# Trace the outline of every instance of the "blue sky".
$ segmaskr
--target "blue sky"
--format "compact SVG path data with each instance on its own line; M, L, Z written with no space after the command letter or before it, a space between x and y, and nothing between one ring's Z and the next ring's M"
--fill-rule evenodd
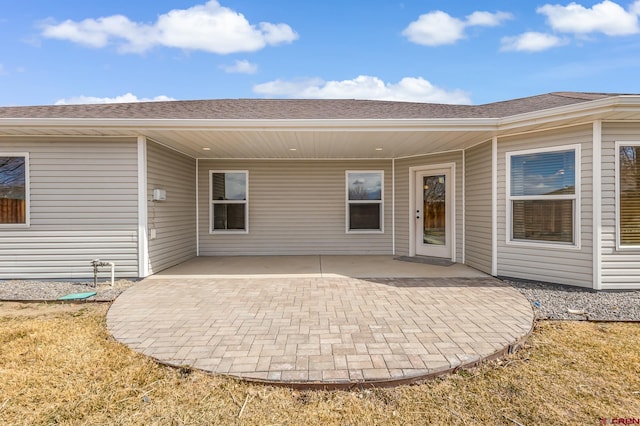
M559 2L531 1L393 1L367 0L306 2L285 0L171 0L137 1L105 0L25 0L5 2L0 13L0 106L172 99L256 98L351 98L470 104L479 104L556 91L582 91L640 93L640 0Z

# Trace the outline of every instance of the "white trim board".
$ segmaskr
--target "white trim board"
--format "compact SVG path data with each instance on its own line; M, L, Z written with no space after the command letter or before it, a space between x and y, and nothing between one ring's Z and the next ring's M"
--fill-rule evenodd
M601 162L602 156L602 121L597 120L593 122L592 164L592 183L593 187L592 191L593 241L592 245L593 255L593 289L600 290L602 286L602 166Z
M395 212L396 192L395 190L396 186L395 182L396 178L395 165L395 159L392 159L392 201L391 199L392 207L392 213L391 211L392 219L391 223L392 225L392 253L395 257L396 253L396 233Z
M141 278L146 277L150 274L149 269L149 251L147 227L148 217L147 194L147 145L146 137L142 136L138 136L137 141L138 189L138 274Z
M199 257L200 255L200 211L199 213L200 204L199 199L200 199L199 176L199 160L197 157L195 160L195 198L196 196L195 202L195 206L196 210L195 214L196 224L196 256Z
M462 153L461 177L462 181L462 195L461 193L462 201L462 223L461 230L462 228L461 243L461 263L466 264L466 150L463 150ZM455 205L455 199L454 202Z
M498 138L493 136L492 143L492 187L491 202L492 210L491 214L492 216L491 220L492 224L492 241L491 276L498 276L498 228L497 224L498 218L497 219L498 211L498 184L497 180L498 170Z

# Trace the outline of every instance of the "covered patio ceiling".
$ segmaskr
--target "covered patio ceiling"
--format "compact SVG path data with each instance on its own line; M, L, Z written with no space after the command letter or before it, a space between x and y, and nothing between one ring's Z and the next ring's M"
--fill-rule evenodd
M440 120L436 123L422 120L230 120L129 120L125 123L111 120L77 120L73 127L61 120L50 120L44 125L3 126L0 119L0 136L51 137L61 137L81 140L86 137L133 138L142 136L194 158L211 159L388 159L464 149L491 139L497 133L495 124L486 119L474 120L461 126L459 121Z
M195 158L244 159L387 159L463 149L490 139L494 133L488 131L465 132L452 131L352 130L348 131L340 130L311 131L287 130L270 131L240 130L228 131L154 131L146 132L146 136L152 140L168 146Z

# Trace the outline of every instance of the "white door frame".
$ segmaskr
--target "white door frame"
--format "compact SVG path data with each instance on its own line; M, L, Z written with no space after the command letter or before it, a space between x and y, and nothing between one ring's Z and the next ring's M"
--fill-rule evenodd
M455 192L456 184L456 165L455 162L441 163L422 166L410 167L409 172L409 256L416 256L416 235L417 231L416 220L416 195L417 191L416 186L416 177L418 173L447 169L450 171L450 187L446 197L450 197L450 208L447 209L447 222L450 226L451 250L451 261L456 263L456 233L457 223L455 222L456 214L455 210L456 202L456 196Z

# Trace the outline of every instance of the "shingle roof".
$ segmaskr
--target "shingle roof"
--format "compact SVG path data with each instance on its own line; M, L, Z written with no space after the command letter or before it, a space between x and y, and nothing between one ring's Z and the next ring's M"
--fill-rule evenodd
M71 118L116 119L223 119L227 120L312 119L431 119L454 118L502 118L514 115L585 102L619 95L617 94L570 92L557 92L541 95L481 105L459 105L363 100L246 99L201 100L108 104L0 107L0 118Z

